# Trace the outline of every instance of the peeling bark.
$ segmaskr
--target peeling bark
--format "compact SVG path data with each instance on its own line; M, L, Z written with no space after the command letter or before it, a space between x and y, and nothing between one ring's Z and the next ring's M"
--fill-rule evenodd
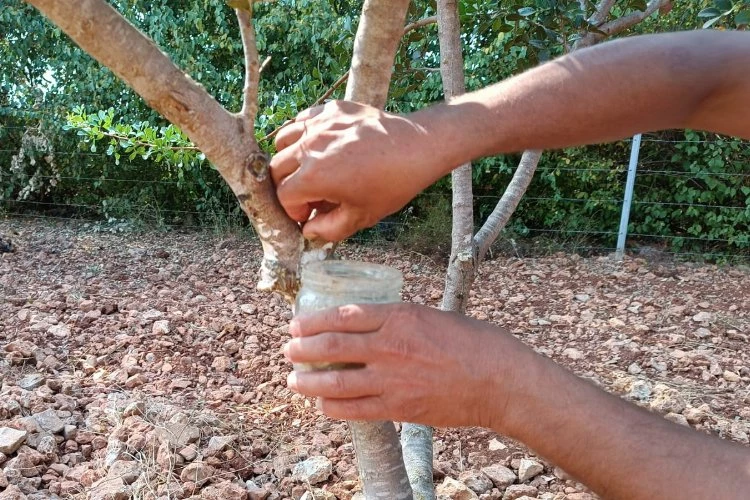
M73 39L78 45L128 84L154 109L183 130L186 134L216 167L236 195L244 211L252 221L263 246L264 258L260 274L259 288L277 291L289 299L295 295L298 287L298 267L303 249L303 239L298 224L289 219L278 202L268 171L268 157L259 148L253 137L253 131L241 116L228 112L201 86L181 70L146 36L134 27L104 0L27 0Z

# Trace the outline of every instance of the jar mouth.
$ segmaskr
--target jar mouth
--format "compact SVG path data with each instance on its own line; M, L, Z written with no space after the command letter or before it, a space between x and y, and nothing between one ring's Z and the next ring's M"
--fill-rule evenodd
M302 285L309 284L331 286L345 286L352 289L363 289L367 290L375 288L401 289L403 281L402 273L396 269L383 265L358 261L340 260L326 260L307 264L302 271Z

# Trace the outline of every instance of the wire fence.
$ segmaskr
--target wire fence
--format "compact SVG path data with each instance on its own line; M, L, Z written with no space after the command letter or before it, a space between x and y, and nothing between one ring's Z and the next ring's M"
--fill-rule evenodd
M656 231L642 230L649 225L630 221L626 251L638 255L750 262L750 195L743 201L740 194L730 203L675 200L662 190L660 199L653 199L653 184L661 179L693 179L700 177L701 182L721 182L750 187L750 168L713 169L697 172L658 155L664 145L692 146L715 144L710 140L669 139L659 135L647 134L642 137L641 155L632 195L632 210L636 212L641 208L660 209L677 214L686 212L697 213L736 213L738 217L726 217L732 231L708 231L696 234L684 230L670 234L664 230ZM95 197L75 196L73 192L68 198L87 201L60 201L53 196L35 195L25 198L3 192L3 170L9 176L10 166L0 164L0 214L10 217L66 222L77 221L97 230L122 231L153 226L168 229L196 230L248 228L234 197L226 190L221 199L214 199L210 208L190 209L163 208L155 197L139 206L131 204L129 217L112 216L113 208ZM597 197L590 193L577 193L573 196L530 195L523 198L519 211L545 210L569 212L571 207L582 204L595 210L616 214L593 227L570 227L565 220L542 224L519 224L512 221L492 250L496 252L509 252L524 256L560 250L591 254L608 254L617 251L619 215L623 202L627 159L622 157L613 168L549 165L538 168L537 175L613 174L613 169L622 180L622 189L618 196ZM61 171L53 175L36 174L35 182L58 184L62 183L79 193L94 193L104 190L119 191L126 184L131 192L158 187L160 193L168 193L185 183L177 179L153 179L122 175L112 158L101 152L79 151L56 151L55 156L68 158L70 162L99 162L102 167L98 173L89 168L86 173ZM371 244L388 244L403 242L430 222L408 209L381 222L374 228L356 235L352 241ZM442 227L430 227L424 238L435 238L426 244L449 249L449 214L443 214ZM424 206L441 200L443 206L449 206L450 194L445 190L440 192L431 191L421 194ZM480 189L474 197L476 206L492 207L503 193L489 194ZM18 152L0 142L0 151L6 158ZM742 143L741 147L750 155L750 143ZM22 130L26 127L0 127L6 130ZM714 221L712 226L721 225L721 220Z

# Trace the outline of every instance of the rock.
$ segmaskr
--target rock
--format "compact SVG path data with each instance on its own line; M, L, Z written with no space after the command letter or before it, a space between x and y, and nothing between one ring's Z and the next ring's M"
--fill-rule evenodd
M584 356L582 352L574 348L566 348L563 352L563 356L565 356L573 360L578 360L583 359Z
M507 446L505 445L500 441L496 438L494 438L489 442L488 447L490 451L498 451L507 449Z
M239 306L241 311L246 314L251 315L255 314L257 310L257 307L253 304L242 304Z
M478 500L479 496L466 485L459 481L449 477L446 477L443 482L436 489L436 496L437 500Z
M516 482L516 474L510 469L501 465L491 465L481 469L481 472L487 476L498 489L503 490L510 485Z
M523 484L515 484L508 486L503 495L502 500L517 500L524 496L532 497L536 497L538 493L538 489L534 486Z
M270 494L270 491L260 487L251 480L247 480L245 483L245 487L249 494L249 500L266 500Z
M701 422L706 416L704 412L700 408L689 407L682 411L688 423L693 424L697 424Z
M230 371L232 366L232 359L227 356L218 356L214 358L211 367L218 371L223 372Z
M215 471L214 467L202 462L194 462L189 464L185 467L180 475L180 478L183 483L190 481L199 486L203 485L214 475Z
M70 329L67 325L63 324L58 324L48 328L46 331L55 337L60 338L65 338L69 337L71 333Z
M634 362L628 367L628 373L632 375L637 375L641 373L642 369L638 363Z
M167 335L170 331L170 325L168 320L158 320L153 323L152 328L152 334L157 335Z
M0 492L0 500L27 500L28 497L15 485L12 484L7 487L4 491Z
M464 484L478 495L489 492L493 487L492 481L484 474L477 471L467 470L459 475L458 481Z
M314 456L295 465L293 469L293 480L314 485L326 481L330 476L332 472L332 463L327 457L321 456Z
M319 488L314 488L310 491L306 491L299 500L337 500L335 495L329 491Z
M643 380L636 380L632 385L628 394L629 398L640 401L644 401L648 400L651 396L652 392L651 385L647 381Z
M675 413L668 413L664 418L680 425L689 426L689 424L687 418L683 415Z
M178 454L183 457L184 460L189 462L194 460L197 456L198 452L198 448L195 444L191 444L178 451Z
M650 407L655 410L664 413L681 413L686 407L686 403L684 399L677 390L659 384L655 387L656 397L650 402Z
M574 297L576 301L578 301L584 303L588 302L590 299L590 295L586 294L576 294Z
M146 410L145 403L141 401L135 401L137 402L132 402L127 405L124 410L122 415L124 419L131 416L140 416L144 415Z
M36 421L41 429L49 432L53 434L59 434L63 432L65 424L58 416L55 410L49 409L33 415L33 417Z
M127 485L119 478L114 478L106 477L93 484L90 492L89 493L88 500L129 500L131 497L131 488Z
M50 456L55 454L58 450L57 443L53 435L47 435L42 437L36 447L36 450L40 453Z
M146 311L141 314L141 322L146 323L151 322L162 319L164 316L162 312L154 309L151 309Z
M17 385L23 389L29 391L33 390L43 385L45 381L45 377L41 374L34 374L28 375L24 377L18 381Z
M192 426L187 423L176 422L174 423L169 423L155 429L156 436L160 442L168 442L172 449L180 449L191 443L198 441L200 437L200 430L196 427Z
M227 449L232 442L236 440L236 436L230 435L228 436L215 436L211 437L205 450L204 453L207 456L215 456Z
M201 499L210 500L249 500L249 494L244 485L241 485L227 481L223 481L205 488L201 492ZM315 497L319 499L324 497Z
M2 427L0 430L0 452L4 454L9 455L16 452L19 447L23 444L26 439L28 434L27 432L7 427Z
M541 464L534 460L524 458L520 460L518 478L519 476L519 482L525 482L533 478L542 472L543 472L544 468Z
M722 377L728 382L740 382L741 378L739 374L733 372L728 370L724 370Z
M142 472L140 463L134 461L116 460L110 467L107 474L108 478L120 478L124 484L129 485L135 482Z
M694 322L703 323L709 323L713 321L715 316L711 313L703 311L701 311L693 316L692 319Z
M712 335L710 331L706 328L701 327L697 329L694 333L695 336L700 339L704 339L709 337Z
M130 388L130 389L141 386L148 382L147 376L142 373L138 373L127 378L124 384L126 388Z

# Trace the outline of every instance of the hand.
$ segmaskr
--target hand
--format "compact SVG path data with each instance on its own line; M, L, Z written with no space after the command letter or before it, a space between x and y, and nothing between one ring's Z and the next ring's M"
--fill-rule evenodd
M440 177L428 173L434 169L427 134L421 126L405 117L389 114L375 108L351 102L332 102L323 106L303 111L294 122L281 130L276 139L277 153L271 161L271 172L280 202L291 218L304 223L303 231L306 237L337 241L349 236L358 230L373 225L382 218L400 209L420 191ZM307 221L315 208L316 216Z
M512 359L514 347L521 346L515 339L484 323L455 314L410 304L345 306L295 318L289 327L294 338L284 348L285 356L294 363L329 362L361 363L366 366L360 369L309 372L293 371L288 378L289 388L307 396L317 396L320 409L330 417L351 420L391 420L415 422L436 426L490 426L496 418L494 408L505 408L507 395L500 390L500 383L509 381L512 376L503 358Z

